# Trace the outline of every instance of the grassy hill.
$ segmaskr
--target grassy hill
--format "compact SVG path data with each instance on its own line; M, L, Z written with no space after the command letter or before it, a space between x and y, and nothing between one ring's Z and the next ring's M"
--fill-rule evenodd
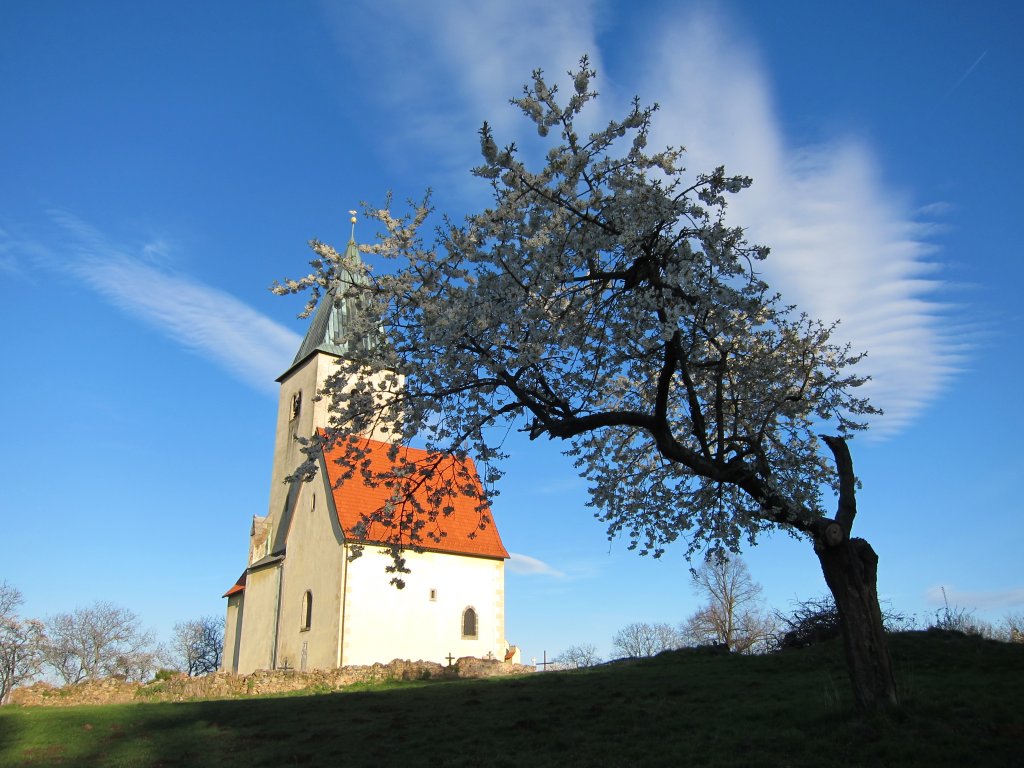
M904 706L884 716L861 717L852 712L839 643L764 657L735 657L688 649L645 660L620 662L588 670L499 679L399 683L327 693L255 699L64 708L3 708L0 712L0 766L286 766L299 765L392 766L938 766L949 765L1024 766L1024 647L934 631L898 634L891 641Z

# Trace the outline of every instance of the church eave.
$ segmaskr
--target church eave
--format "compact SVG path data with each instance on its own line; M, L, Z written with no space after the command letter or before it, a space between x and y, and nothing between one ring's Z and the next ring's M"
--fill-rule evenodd
M295 371L300 368L319 353L327 354L338 359L344 357L344 351L339 348L330 349L333 345L323 344L311 350L301 358L297 358L287 370L276 379L276 383L281 383L291 375Z
M399 545L403 551L443 554L497 561L503 561L511 558L509 554L499 555L475 552L463 552L451 547L444 548L408 543L404 543ZM355 546L368 546L384 548L389 548L394 545L388 541L357 539L346 535L345 544Z
M235 583L222 597L227 598L245 591L246 579L248 571L247 570L242 572L241 576L237 579Z
M271 566L281 562L285 559L284 551L276 554L268 555L260 559L253 563L247 568L246 573L251 573Z

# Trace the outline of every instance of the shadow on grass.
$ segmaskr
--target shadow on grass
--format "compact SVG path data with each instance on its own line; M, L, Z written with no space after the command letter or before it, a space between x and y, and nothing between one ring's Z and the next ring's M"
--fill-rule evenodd
M6 709L0 713L0 765L163 766L400 765L406 766L843 765L1020 765L1024 718L1019 709L1019 681L1024 678L1024 648L927 632L892 637L893 653L903 678L912 674L911 698L898 712L864 718L851 711L840 647L836 643L768 657L720 656L685 651L587 670L491 680L409 683L382 689L258 699L67 708Z

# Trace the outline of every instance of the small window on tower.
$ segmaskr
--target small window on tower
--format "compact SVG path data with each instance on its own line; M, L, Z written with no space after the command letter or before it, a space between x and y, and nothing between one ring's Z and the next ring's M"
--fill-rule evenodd
M301 391L298 391L292 395L291 410L290 420L295 420L299 416L301 409Z
M437 590L433 588L429 590L429 599L432 601L436 601L437 595Z

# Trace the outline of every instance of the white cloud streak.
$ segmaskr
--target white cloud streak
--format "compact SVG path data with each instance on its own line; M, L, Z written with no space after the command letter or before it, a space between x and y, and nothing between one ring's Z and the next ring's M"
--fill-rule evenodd
M564 578L565 574L539 559L520 553L511 552L507 566L508 570L514 573L522 575L529 575L544 576L556 578Z
M301 341L300 337L227 293L175 272L161 264L168 250L167 243L156 241L142 245L134 255L129 249L114 244L105 235L67 212L51 211L51 216L69 238L61 247L61 270L74 276L119 309L143 321L173 341L215 363L255 390L270 394L277 393L276 377L285 370Z
M951 95L972 73L978 66L988 53L988 50L985 50L953 85L943 97L943 101Z
M929 261L928 227L897 192L888 187L869 148L854 138L838 137L823 146L790 146L783 135L763 69L744 42L729 34L716 17L696 12L666 29L651 70L663 75L643 89L656 94L665 106L659 115L655 143L686 144L689 168L698 173L725 164L728 171L753 176L754 186L731 200L730 221L745 227L751 240L769 245L773 251L763 269L786 301L827 322L842 321L835 337L868 354L860 369L873 377L863 390L886 414L873 420L871 436L882 439L903 430L938 395L961 363L966 346L952 337L947 310L935 297L945 287L935 264Z
M25 270L19 258L20 253L30 256L37 255L39 249L32 244L16 239L12 233L0 227L0 272L8 273L11 277L16 277L31 284L35 282L31 274Z
M590 0L523 0L514 4L489 0L472 4L451 0L424 3L413 0L394 0L369 10L374 32L362 39L353 34L353 10L344 4L325 2L320 6L341 48L373 57L374 67L365 74L376 82L374 90L383 108L392 112L389 135L380 137L398 166L403 164L402 155L414 154L431 157L435 166L430 184L450 204L477 202L488 187L467 172L480 162L479 145L473 140L485 119L495 130L500 143L513 140L512 130L521 126L517 111L507 103L509 98L518 94L532 71L538 68L560 76L574 67L583 53L599 56L595 33L596 5Z
M937 606L943 606L948 603L951 607L964 608L968 610L994 610L1019 608L1024 606L1024 587L1001 590L960 590L954 587L938 585L930 588L925 592L925 597L928 602Z
M753 177L755 186L732 199L728 220L745 227L751 240L773 248L764 273L786 301L827 322L842 320L835 339L869 354L859 370L873 377L863 390L886 414L874 419L868 439L885 439L908 427L939 394L961 365L970 341L965 329L951 327L950 310L937 297L948 288L931 257L927 236L937 228L928 219L942 215L941 201L916 210L886 182L870 147L853 137L840 136L816 146L796 146L787 140L773 105L768 73L741 32L710 11L681 9L646 20L649 44L629 57L631 71L643 73L636 82L621 83L601 66L598 29L602 5L583 1L551 4L530 0L525 6L483 2L469 11L461 3L393 4L403 22L390 26L390 50L399 52L380 77L396 84L393 105L416 115L403 139L404 151L424 151L440 159L440 178L434 180L448 201L457 197L477 209L483 188L465 172L479 157L471 135L485 117L494 124L500 144L513 140L529 150L534 137L521 135L524 123L506 101L538 65L555 77L574 66L580 53L589 52L599 72L596 121L606 119L634 93L661 104L651 145L685 145L691 171L709 171L718 165Z

